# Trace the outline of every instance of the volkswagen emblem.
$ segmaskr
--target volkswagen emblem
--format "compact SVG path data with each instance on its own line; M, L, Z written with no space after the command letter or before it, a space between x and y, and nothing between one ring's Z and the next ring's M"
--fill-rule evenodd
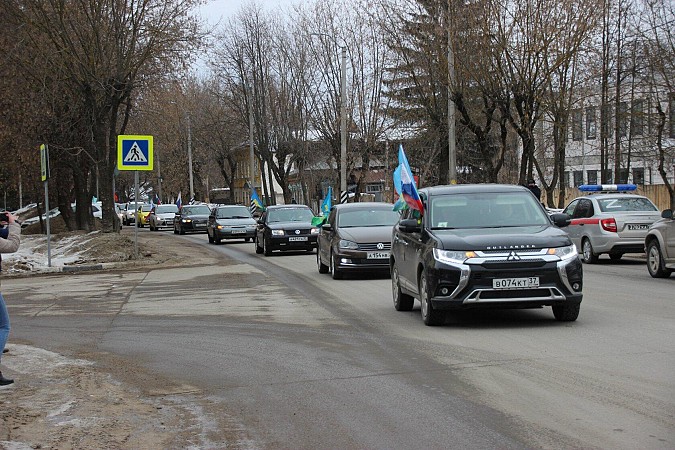
M298 235L302 232L299 230L295 230L295 234Z
M384 244L382 243L378 243L377 245L377 249L379 250L383 250L384 248Z
M507 261L520 261L521 259L521 258L515 251L511 251L508 256L507 259Z

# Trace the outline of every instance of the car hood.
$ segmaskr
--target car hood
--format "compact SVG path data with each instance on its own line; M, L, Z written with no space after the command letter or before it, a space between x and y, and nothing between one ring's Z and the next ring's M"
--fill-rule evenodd
M297 229L316 228L309 222L274 222L272 223L268 223L268 227L271 229Z
M361 227L339 228L339 236L344 239L359 243L368 243L391 242L392 230L393 226L380 226L376 227Z
M156 213L156 216L163 219L168 219L173 218L175 217L175 213L171 212L173 213Z
M511 227L476 229L438 230L431 231L437 238L442 249L449 250L500 250L523 249L532 249L556 247L571 245L569 237L565 231L552 226L529 226L525 227Z
M242 219L217 219L216 221L218 225L227 226L255 225L256 223L255 219L248 218L244 218Z
M182 215L181 218L182 219L201 220L205 220L210 216L206 214L192 214L190 215Z

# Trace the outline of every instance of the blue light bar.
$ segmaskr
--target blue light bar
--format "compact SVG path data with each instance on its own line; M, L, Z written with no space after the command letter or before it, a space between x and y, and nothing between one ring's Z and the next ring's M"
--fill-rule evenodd
M634 191L637 189L637 185L633 184L604 184L600 185L582 185L578 186L578 189L583 192L619 192Z

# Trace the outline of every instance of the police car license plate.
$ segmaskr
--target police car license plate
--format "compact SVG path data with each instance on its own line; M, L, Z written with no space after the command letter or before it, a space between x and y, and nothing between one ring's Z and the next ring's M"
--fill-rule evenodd
M539 277L528 277L526 278L513 278L493 279L493 289L519 289L528 288L539 287Z
M298 237L290 237L288 238L289 242L295 242L306 241L309 239L305 236L302 236Z
M386 259L390 257L389 252L367 252L367 254L366 258L369 259Z
M649 225L647 224L628 224L628 230L647 230L649 229Z

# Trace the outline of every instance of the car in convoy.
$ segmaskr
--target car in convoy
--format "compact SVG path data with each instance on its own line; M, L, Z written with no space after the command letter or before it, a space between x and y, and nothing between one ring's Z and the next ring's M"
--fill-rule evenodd
M313 251L316 246L318 231L318 227L312 225L313 213L309 206L296 204L278 205L268 206L257 221L256 231L254 241L256 253L270 256L274 250L300 250Z
M214 206L208 219L207 227L208 241L213 244L220 244L222 239L244 239L245 242L249 242L255 235L256 227L256 221L251 215L249 208L241 205Z
M448 311L455 309L501 308L537 308L551 305L555 319L562 321L575 321L579 315L582 298L583 275L577 249L563 229L570 221L565 214L548 215L543 207L525 186L483 184L428 187L419 191L424 208L424 215L408 208L393 230L390 264L394 306L397 311L411 311L416 297L420 301L422 319L426 325L441 325Z
M185 205L180 208L174 219L174 234L197 233L206 233L208 218L211 212L209 206L205 204L199 204L197 205Z
M627 193L636 190L636 185L581 185L579 190L590 194L573 199L563 210L572 219L567 229L568 234L581 253L583 263L596 263L600 255L607 253L612 260L619 260L626 253L642 253L644 249L644 241L650 225L660 218L659 210L650 199L644 196Z
M136 210L136 221L138 222L138 226L141 228L148 224L149 216L153 209L153 205L145 203L146 204L139 205Z
M331 273L334 279L341 279L346 272L357 272L389 271L389 254L391 247L392 227L398 222L399 213L393 210L393 205L389 203L362 202L341 204L334 206L330 212L326 221L320 228L317 240L317 266L320 273Z
M161 204L154 207L148 219L149 227L151 231L157 231L162 228L173 228L174 220L175 216L178 211L178 206L170 203L168 204Z
M123 212L123 224L128 226L135 223L136 215L136 210L143 204L139 202L129 202L125 204Z
M644 244L647 255L647 267L651 276L655 278L668 278L675 270L675 217L672 209L666 209L661 214L661 219L652 224L647 233Z

